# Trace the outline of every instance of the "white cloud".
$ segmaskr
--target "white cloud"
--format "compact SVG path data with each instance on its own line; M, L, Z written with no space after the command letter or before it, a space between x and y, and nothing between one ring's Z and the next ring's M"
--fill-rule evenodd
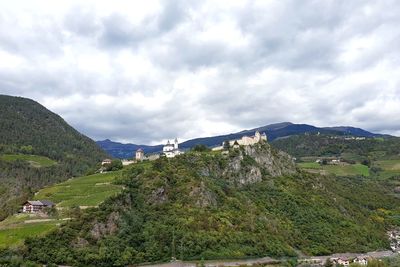
M398 47L400 36L400 4L395 0L371 1L295 1L291 0L247 1L130 1L4 1L0 0L0 93L30 97L59 114L79 130L95 139L107 138L138 143L154 143L177 136L183 139L225 133L282 121L289 121L326 126L345 124L393 134L400 133L400 115L400 54Z

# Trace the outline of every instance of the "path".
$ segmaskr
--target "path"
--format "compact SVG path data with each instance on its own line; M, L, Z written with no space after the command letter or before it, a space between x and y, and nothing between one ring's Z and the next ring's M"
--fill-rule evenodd
M334 254L326 256L304 257L298 258L299 262L306 262L318 264L323 265L328 258L344 258L369 257L376 258L391 257L400 254L390 251L373 251L375 252L361 253L344 253ZM228 267L228 266L232 267L243 265L249 266L257 264L275 264L281 262L281 260L268 257L252 259L241 260L213 261L205 261L204 264L205 267L214 267L223 266ZM198 264L198 262L180 261L174 261L174 262L156 264L142 265L139 266L143 267L196 267Z

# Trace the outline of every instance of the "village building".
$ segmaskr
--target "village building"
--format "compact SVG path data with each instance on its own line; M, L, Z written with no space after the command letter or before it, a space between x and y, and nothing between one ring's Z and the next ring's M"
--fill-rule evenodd
M364 257L356 257L353 261L353 263L356 263L360 265L367 265L368 263L368 258Z
M126 166L136 163L136 160L128 160L124 159L122 160L121 161L123 166Z
M175 138L174 143L172 143L168 140L167 144L163 146L163 154L168 158L172 158L178 155L182 154L183 153L179 150L179 146L177 138L176 140Z
M101 164L102 166L107 165L112 163L112 160L110 159L104 159Z
M47 200L35 200L37 201L30 200L32 201L27 201L23 206L22 211L25 213L37 213L43 211L44 208L51 208L55 206L56 205L52 202Z
M138 161L143 161L144 159L144 152L142 148L139 148L136 152L135 156L136 160L136 161L140 162Z
M350 264L350 260L346 258L339 258L334 262L337 264L343 266L349 266Z

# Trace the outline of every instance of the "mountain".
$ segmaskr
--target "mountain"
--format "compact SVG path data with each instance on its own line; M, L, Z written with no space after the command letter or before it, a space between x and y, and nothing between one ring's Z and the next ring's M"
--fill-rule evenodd
M300 253L308 255L326 255L331 253L372 251L389 247L386 231L394 221L400 201L375 180L364 177L351 178L319 175L306 173L296 168L292 158L287 154L273 148L267 142L237 149L230 149L228 153L190 151L173 159L163 158L154 161L135 164L125 168L117 182L125 188L120 194L107 200L97 208L71 213L72 220L46 236L28 239L18 256L37 263L76 266L125 266L148 262L168 262L173 258L185 260L246 258L251 257L293 257Z
M147 153L151 153L158 152L162 150L163 145L150 146L146 145L126 144L121 143L117 142L114 142L108 139L105 140L96 142L101 148L109 154L116 158L132 158L134 153L137 149L141 148Z
M189 149L198 144L202 144L210 147L219 146L226 140L238 139L245 135L254 135L255 131L264 132L267 134L269 142L270 141L289 136L307 133L316 133L336 135L350 135L364 137L381 137L384 135L375 134L359 128L349 127L320 127L304 124L295 124L288 122L282 122L268 125L248 130L244 130L240 132L217 136L192 139L184 142L180 144L180 148L185 149ZM151 153L160 152L162 149L162 145L150 146L144 145L124 144L107 140L101 141L97 141L98 145L114 157L119 158L132 158L135 152L138 148L142 148L147 153Z
M70 126L59 116L32 100L19 97L0 95L0 219L16 210L22 202L32 195L35 190L49 184L68 179L73 176L82 175L95 165L107 155L94 141L80 133Z
M341 126L337 127L325 127L324 129L342 132L346 135L349 135L363 137L379 137L390 136L388 135L378 134L372 133L363 129L359 128L352 127L348 126Z

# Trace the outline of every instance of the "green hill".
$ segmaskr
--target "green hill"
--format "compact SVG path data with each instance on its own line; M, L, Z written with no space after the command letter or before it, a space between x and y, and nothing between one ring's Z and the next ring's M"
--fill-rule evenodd
M103 158L107 156L92 140L81 134L69 125L60 117L36 102L25 98L0 95L0 220L17 210L23 201L32 196L33 192L47 185L62 181L74 176L79 176L85 173Z
M121 186L112 184L122 171L116 171L105 173L73 178L61 183L46 187L40 190L35 194L34 199L45 199L53 201L58 209L47 216L39 214L15 214L0 222L0 248L12 248L23 244L24 240L29 237L36 237L42 235L51 230L56 228L60 224L69 219L70 215L77 207L86 208L95 207L111 196L115 195L121 191Z
M386 230L394 224L400 202L385 187L366 177L342 177L317 175L299 171L288 154L273 149L268 143L251 147L242 147L238 150L230 150L228 155L217 152L190 152L172 159L162 158L147 164L138 164L124 170L118 182L125 189L117 196L111 197L97 208L80 212L67 224L43 237L28 239L22 252L24 259L44 264L55 263L76 266L121 266L143 262L169 261L173 257L187 260L198 259L239 258L269 256L295 256L298 251L312 255L318 255L336 252L360 252L388 248Z

